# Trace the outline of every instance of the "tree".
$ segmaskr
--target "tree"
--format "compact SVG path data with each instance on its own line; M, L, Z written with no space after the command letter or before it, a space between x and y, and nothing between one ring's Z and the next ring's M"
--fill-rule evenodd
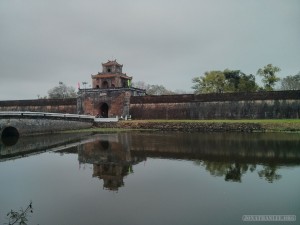
M140 81L132 83L133 86L137 88L144 89L145 89L147 94L150 95L171 95L176 93L172 91L167 89L162 85L154 85L146 84L146 83L142 81Z
M139 81L135 82L132 82L132 86L136 88L142 89L146 90L149 86L149 84L148 84L143 81Z
M292 75L282 79L281 82L281 89L284 90L300 90L300 72L296 75L292 76Z
M250 75L242 74L240 77L239 83L238 86L237 91L242 92L253 92L257 91L259 87L258 86L255 81L255 76L251 74Z
M252 92L257 91L258 87L258 86L255 81L255 76L251 75L253 74L247 75L245 74L239 70L231 70L227 69L222 73L224 73L226 81L225 90L225 92Z
M192 79L192 82L196 84L191 88L195 89L195 94L204 93L221 93L224 91L225 83L225 76L223 72L221 71L212 71L208 72L205 72L204 76L196 77Z
M55 99L64 98L72 98L76 97L76 95L75 88L70 86L65 86L67 85L62 82L59 82L59 85L53 88L48 91L49 98L57 98Z
M265 68L260 68L257 72L257 74L263 77L262 82L263 80L264 86L264 90L269 91L273 91L275 85L280 79L281 78L277 77L276 73L280 71L281 69L278 67L271 65L273 64L269 64L265 66L263 67Z
M193 78L192 82L196 84L192 88L196 90L193 92L197 94L202 93L211 93L234 92L250 92L257 91L258 87L255 81L255 76L251 75L247 75L243 73L239 70L232 70L226 69L223 71L214 71L206 72L204 76L197 77Z
M162 85L149 85L146 89L146 93L149 95L170 95L175 94L172 91L168 90Z
M238 91L238 87L240 82L241 77L241 73L240 70L232 70L226 69L223 71L226 81L226 87L225 85L226 92L234 92Z

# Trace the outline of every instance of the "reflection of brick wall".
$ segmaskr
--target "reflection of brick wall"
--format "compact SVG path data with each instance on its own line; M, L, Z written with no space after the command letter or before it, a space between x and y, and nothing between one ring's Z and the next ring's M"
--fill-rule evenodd
M16 100L4 101L0 101L0 111L22 111L43 112L64 113L76 113L77 111L76 102L76 98L72 98L68 99L46 99L24 100Z

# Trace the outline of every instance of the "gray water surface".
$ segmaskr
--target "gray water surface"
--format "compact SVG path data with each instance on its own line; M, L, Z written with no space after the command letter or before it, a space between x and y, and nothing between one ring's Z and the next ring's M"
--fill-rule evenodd
M258 224L280 224L277 222L242 222L243 215L296 215L296 222L279 222L283 224L299 224L300 216L300 134L286 134L198 133L170 133L126 132L91 135L63 135L20 138L15 146L0 146L0 224L7 223L7 213L12 209L16 211L27 206L32 201L33 213L28 215L29 224L51 225L56 224L126 224L131 225L152 224Z

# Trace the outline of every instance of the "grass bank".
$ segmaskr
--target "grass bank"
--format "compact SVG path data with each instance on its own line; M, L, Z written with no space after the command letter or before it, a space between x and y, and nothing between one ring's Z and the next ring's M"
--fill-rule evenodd
M117 123L103 123L95 124L95 131L107 130L108 131L111 129L126 130L130 129L147 130L163 130L186 131L214 132L228 132L232 131L251 132L300 132L300 119L287 119L253 120L247 120L140 120L120 121Z
M63 133L89 132L96 133L118 132L122 132L131 130L148 131L171 131L194 132L287 132L300 133L300 119L280 119L258 120L256 119L252 120L247 120L135 120L123 121L107 123L95 123L93 128L88 129L76 130L64 131Z

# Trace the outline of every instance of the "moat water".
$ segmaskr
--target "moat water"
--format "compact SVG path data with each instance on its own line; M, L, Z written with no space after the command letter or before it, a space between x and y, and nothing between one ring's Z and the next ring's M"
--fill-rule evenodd
M120 133L52 135L20 138L11 145L0 144L0 224L8 223L7 212L25 209L32 200L33 212L27 215L28 224L53 225L79 225L100 224L145 225L226 224L257 224L256 222L244 222L245 215L293 215L293 222L262 222L258 224L300 224L300 134L264 133L245 134L239 133L178 133L122 132Z

